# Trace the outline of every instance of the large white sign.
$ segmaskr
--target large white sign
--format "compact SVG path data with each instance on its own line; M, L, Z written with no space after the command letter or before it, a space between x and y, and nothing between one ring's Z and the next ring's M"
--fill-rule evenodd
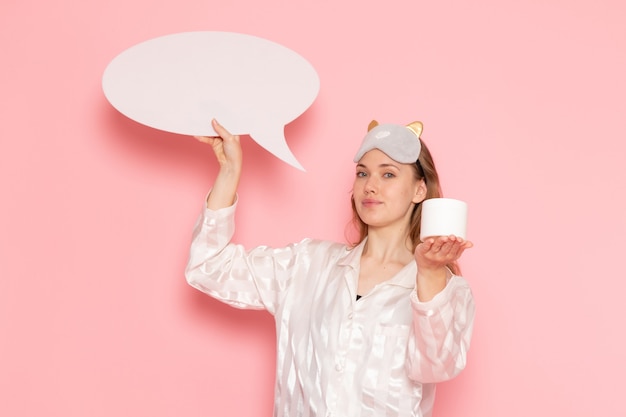
M112 60L104 71L102 82L106 99L122 114L142 124L165 131L187 135L210 136L216 134L211 126L211 119L215 118L233 134L248 134L265 149L292 166L303 169L287 145L284 136L284 126L302 114L314 101L319 91L319 77L310 63L292 50L264 39L244 34L225 32L186 32L156 38L136 45L124 51Z

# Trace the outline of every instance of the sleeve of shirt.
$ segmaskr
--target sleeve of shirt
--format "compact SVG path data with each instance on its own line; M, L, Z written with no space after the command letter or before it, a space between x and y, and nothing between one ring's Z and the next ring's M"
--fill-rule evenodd
M427 302L420 302L414 290L411 295L411 301L413 312L413 326L407 352L407 370L410 378L421 383L436 383L454 378L465 368L473 327L475 308L473 297L469 286L466 280L459 276L453 276L444 289L431 300Z
M296 244L278 250L263 245L248 251L241 245L230 243L235 230L234 216L237 202L229 207L217 210L204 209L195 226L190 250L190 254L185 274L188 283L193 287L231 306L244 309L264 309L274 314L279 300L290 279L292 266L295 261Z

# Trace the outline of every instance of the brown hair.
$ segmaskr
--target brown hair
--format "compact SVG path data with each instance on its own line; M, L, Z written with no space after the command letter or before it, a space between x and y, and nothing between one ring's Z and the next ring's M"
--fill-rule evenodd
M419 157L415 164L412 165L416 180L424 179L427 189L425 200L432 198L439 198L443 196L439 178L432 156L425 143L420 139L421 145L421 149ZM409 236L413 245L413 252L420 242L421 217L422 204L418 203L414 207L411 215L409 229ZM353 213L351 223L359 234L356 242L352 242L355 246L364 240L368 233L368 226L361 219L357 213L354 199L352 196L351 203ZM446 266L456 275L460 274L459 264L455 262Z

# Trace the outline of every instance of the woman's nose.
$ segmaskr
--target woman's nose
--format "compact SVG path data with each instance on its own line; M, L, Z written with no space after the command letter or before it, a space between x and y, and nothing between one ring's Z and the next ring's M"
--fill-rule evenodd
M368 178L365 184L365 188L364 188L366 193L375 193L377 186L376 182L372 177L368 177Z

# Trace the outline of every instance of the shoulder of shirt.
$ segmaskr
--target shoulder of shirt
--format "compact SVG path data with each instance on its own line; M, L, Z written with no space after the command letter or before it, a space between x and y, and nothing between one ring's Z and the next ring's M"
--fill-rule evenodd
M334 254L341 255L346 253L353 249L349 246L347 244L333 241L320 239L310 238L305 238L298 244L307 248L308 251L323 251Z

